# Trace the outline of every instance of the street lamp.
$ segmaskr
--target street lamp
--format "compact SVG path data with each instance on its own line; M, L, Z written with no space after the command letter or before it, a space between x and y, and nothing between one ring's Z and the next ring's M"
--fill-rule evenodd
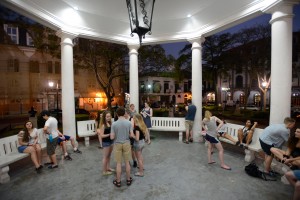
M56 113L57 121L59 116L58 102L59 100L58 95L59 87L58 89L58 84L57 82L56 89ZM48 86L52 88L54 86L54 82L51 81L48 83L50 85Z
M264 103L263 107L263 111L266 111L266 105L267 95L267 91L270 85L270 82L271 78L270 76L268 82L265 75L264 78L260 79L258 75L258 84L260 89L263 93L263 103L264 101L263 105Z

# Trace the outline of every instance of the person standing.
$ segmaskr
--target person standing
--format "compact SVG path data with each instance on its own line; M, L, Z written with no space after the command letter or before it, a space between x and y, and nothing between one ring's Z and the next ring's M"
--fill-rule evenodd
M186 139L185 143L188 144L190 143L188 142L193 142L193 126L196 113L197 108L195 107L197 106L193 105L191 99L187 100L187 106L185 108L187 112L186 116L185 117L185 121L186 135Z
M125 119L129 120L131 122L132 126L133 130L135 126L135 124L133 119L133 115L136 115L130 112L132 111L129 109L125 109L125 116L124 114ZM130 137L131 150L132 154L133 165L131 165L135 168L137 167L137 163L134 148L133 150L134 138ZM133 114L132 116L130 115ZM131 105L133 105L132 103Z
M207 151L208 159L208 164L213 164L216 162L212 160L212 156L211 152L214 144L217 149L218 149L219 153L219 157L221 168L227 170L231 170L231 168L224 163L224 150L221 143L217 138L217 134L218 130L222 127L223 123L223 121L218 118L214 116L211 115L213 114L209 111L205 111L205 116L202 122L202 126L205 131L206 129L206 133L205 138L208 143L208 153ZM216 122L217 123L218 121L219 125L217 126Z
M142 117L140 114L135 114L133 118L134 120L135 125L134 130L134 142L133 147L138 161L139 171L134 174L136 176L143 177L144 175L144 160L142 155L142 151L145 145L145 141L144 140L146 135L147 129Z
M288 140L290 133L290 129L292 129L295 125L295 120L289 117L286 117L283 124L274 124L270 125L264 129L262 134L260 135L259 139L263 152L264 150L265 156L265 173L271 176L275 176L275 172L271 170L271 165L273 158L273 154L272 156L271 149L272 147L281 148L284 143Z
M116 163L117 161L116 170L116 178L113 182L113 184L117 187L121 187L121 174L122 172L121 167L122 163L122 159L124 159L125 163L126 171L126 181L128 186L130 186L132 182L132 179L130 173L130 163L129 163L131 156L131 147L130 143L129 136L133 137L133 130L131 122L124 117L125 113L125 109L123 107L119 107L116 111L116 113L118 117L118 121L114 122L111 127L110 139L115 141L114 142L114 156Z
M149 128L153 127L152 126L151 122L151 118L153 115L153 111L148 102L145 102L145 107L142 109L141 114L143 117L144 123L145 123L147 127L147 131L148 133L146 138L145 138L148 144L152 143L151 142L150 137L150 132Z
M110 162L111 154L113 150L113 141L110 139L111 127L112 122L111 121L112 117L111 112L107 111L105 111L102 115L101 119L100 120L100 126L99 128L100 136L102 139L102 143L104 148L103 161L102 159L103 165L103 175L111 175L115 170L111 168L110 167Z
M58 123L57 119L51 116L50 115L49 111L45 110L41 112L41 116L42 116L44 120L46 120L43 130L47 135L46 143L47 145L47 153L51 162L47 163L45 164L50 166L47 167L50 169L58 168L57 160L55 151L57 144L59 132L58 129Z
M137 112L135 109L135 105L134 104L130 104L129 108L130 114L130 118L133 118L134 114L138 113Z

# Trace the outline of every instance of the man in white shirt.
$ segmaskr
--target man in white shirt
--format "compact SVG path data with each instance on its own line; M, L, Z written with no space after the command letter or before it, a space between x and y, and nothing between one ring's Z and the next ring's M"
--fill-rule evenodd
M41 112L41 116L46 120L45 125L43 129L45 134L47 134L47 140L46 138L47 147L47 153L49 157L50 161L49 163L45 163L46 165L50 165L47 167L50 169L58 168L58 166L55 151L59 134L58 127L58 123L57 119L51 116L50 115L49 111L45 110Z

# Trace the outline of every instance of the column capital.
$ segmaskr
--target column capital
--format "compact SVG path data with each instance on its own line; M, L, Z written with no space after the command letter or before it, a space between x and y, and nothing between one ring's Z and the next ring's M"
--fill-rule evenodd
M187 40L192 44L192 48L191 48L192 50L198 48L198 49L202 47L202 44L205 40L205 38L201 36L200 37L190 38Z
M64 38L74 39L74 38L78 37L78 34L68 31L61 29L57 31L56 34L57 36L63 39Z
M285 1L276 2L272 4L271 4L262 10L262 12L270 14L273 14L277 12L284 13L286 15L293 15L293 6L299 3L299 1L297 0L283 0Z
M129 55L134 54L138 54L138 50L140 47L140 45L138 44L128 44L127 46L129 50Z

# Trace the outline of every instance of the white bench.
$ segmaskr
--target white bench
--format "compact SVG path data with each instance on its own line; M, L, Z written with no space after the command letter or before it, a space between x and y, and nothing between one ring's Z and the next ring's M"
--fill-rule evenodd
M260 145L259 138L263 131L263 129L257 128L255 128L251 144L249 144L248 149L245 149L245 160L246 162L250 162L254 160L255 158L255 152L259 152L262 150ZM238 129L242 128L245 126L228 123L227 124L227 134L231 135L234 139L238 140ZM234 144L231 141L223 137L219 137L219 140L227 143Z
M151 126L150 130L153 131L170 131L179 132L179 141L182 141L182 135L184 131L185 133L185 119L183 118L177 118L159 117L151 117L152 128Z
M17 147L19 146L18 143L18 136L16 135L12 135L14 136L7 137L0 139L0 182L1 184L6 183L10 181L10 177L8 173L9 171L9 165L17 161L27 157L30 154L24 153L19 153ZM39 137L39 141L43 150L46 148L46 137L42 129L38 129Z
M77 124L77 132L79 137L84 137L85 141L85 146L89 146L89 137L97 134L96 129L96 121L94 120L87 120L83 121L78 121Z

